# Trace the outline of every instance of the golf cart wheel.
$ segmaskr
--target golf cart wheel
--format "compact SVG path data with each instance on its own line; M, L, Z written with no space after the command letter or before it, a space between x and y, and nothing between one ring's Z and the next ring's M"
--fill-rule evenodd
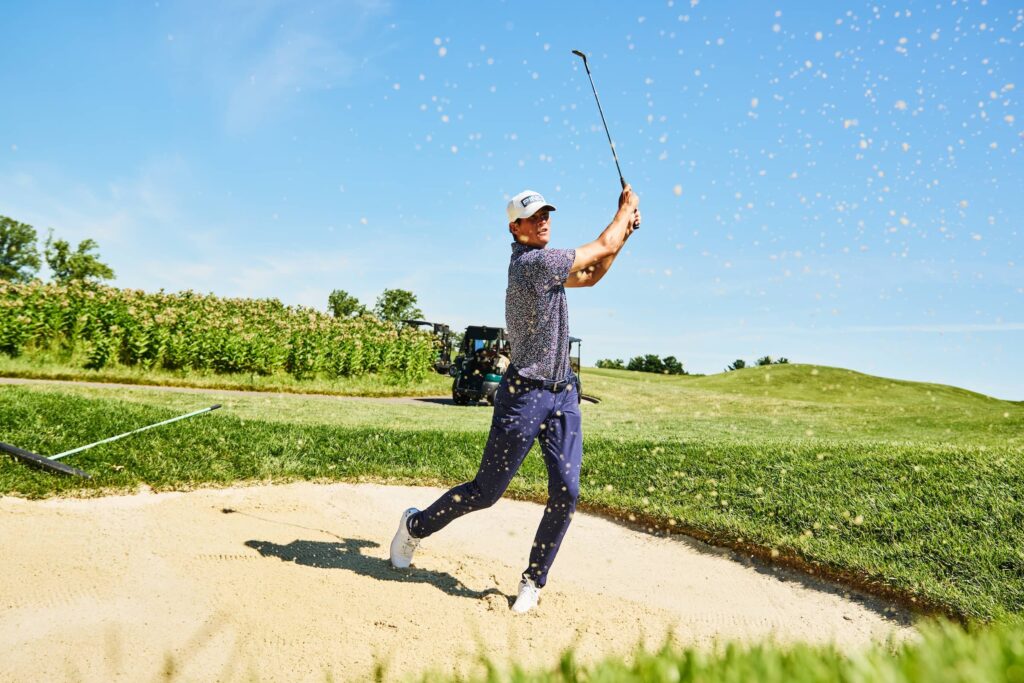
M452 395L453 402L457 405L468 405L470 402L469 398L464 394L456 390L453 390Z

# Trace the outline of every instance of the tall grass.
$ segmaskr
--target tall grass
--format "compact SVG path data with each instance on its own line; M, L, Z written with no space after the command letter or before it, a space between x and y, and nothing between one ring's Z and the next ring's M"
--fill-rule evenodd
M239 373L261 376L285 373L297 379L350 377L373 373L413 382L421 381L430 371L435 348L429 334L409 329L400 330L369 315L350 320L339 320L312 308L284 305L276 299L230 299L190 292L168 294L84 284L61 285L36 282L25 284L0 282L0 353L13 357L25 355L60 364L69 364L96 370L113 367Z
M528 671L521 668L505 671L489 662L484 663L488 673L471 680L519 683L723 683L804 683L819 682L854 683L1024 683L1024 623L1017 617L998 624L966 630L945 621L921 625L921 641L904 643L893 651L879 644L850 655L828 646L728 643L710 652L668 645L654 654L639 649L629 660L613 658L589 666L578 663L570 651L564 654L558 666L548 670ZM446 676L425 676L422 681L453 680Z

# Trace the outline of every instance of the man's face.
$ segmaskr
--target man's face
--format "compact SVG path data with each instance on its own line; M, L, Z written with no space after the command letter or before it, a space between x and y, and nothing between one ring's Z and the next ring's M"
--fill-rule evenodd
M531 217L520 219L509 224L510 230L518 243L535 248L545 248L550 238L550 218L548 209L541 209Z

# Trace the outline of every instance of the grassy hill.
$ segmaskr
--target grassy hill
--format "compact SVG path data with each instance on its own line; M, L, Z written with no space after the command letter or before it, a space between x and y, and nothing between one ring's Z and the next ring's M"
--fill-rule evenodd
M947 385L890 379L870 375L847 369L805 364L784 364L758 367L750 367L730 372L694 378L694 385L705 389L739 393L751 395L837 403L881 403L926 401L1000 401L992 397Z
M637 429L664 437L693 435L747 439L786 438L832 438L862 442L914 442L995 447L1024 447L1024 403L1001 400L951 386L881 378L839 368L799 364L747 368L709 376L662 376L628 371L584 368L585 392L601 397L603 402L594 413L599 423L588 428Z

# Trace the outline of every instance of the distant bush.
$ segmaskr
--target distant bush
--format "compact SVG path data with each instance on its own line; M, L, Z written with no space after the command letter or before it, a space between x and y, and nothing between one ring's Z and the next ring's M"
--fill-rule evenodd
M775 364L787 364L790 362L784 357L780 358L774 361L770 356L765 356L758 359L755 363L756 366L763 366Z
M765 356L755 361L755 366L763 366L777 364L788 364L789 360L783 356L774 362L770 356ZM737 359L730 365L725 368L726 373L727 372L748 367L745 361L741 359Z
M24 224L5 216L0 216L0 279L18 282L26 282L31 281L41 264L36 243L37 236L34 228L30 225Z
M110 267L99 260L98 245L95 240L87 239L80 242L76 250L71 252L70 243L65 240L55 239L51 230L45 244L44 252L46 261L52 272L53 281L60 284L67 284L77 281L86 281L97 282L113 279L116 275Z
M647 354L643 356L638 356L631 359L625 369L634 371L658 373L660 374L683 375L688 374L683 368L682 363L673 356L668 356L664 358L660 358L654 354Z
M684 371L682 363L673 356L667 356L662 359L663 371L666 374L678 375L689 374Z
M625 363L620 359L601 359L596 362L596 367L608 369L625 369Z
M423 312L417 306L417 296L409 290L397 289L385 289L376 302L373 311L378 318L396 325L404 319L420 319L424 317Z
M343 290L336 289L331 292L328 298L328 309L335 318L350 318L367 313L366 307L361 304L356 297Z

